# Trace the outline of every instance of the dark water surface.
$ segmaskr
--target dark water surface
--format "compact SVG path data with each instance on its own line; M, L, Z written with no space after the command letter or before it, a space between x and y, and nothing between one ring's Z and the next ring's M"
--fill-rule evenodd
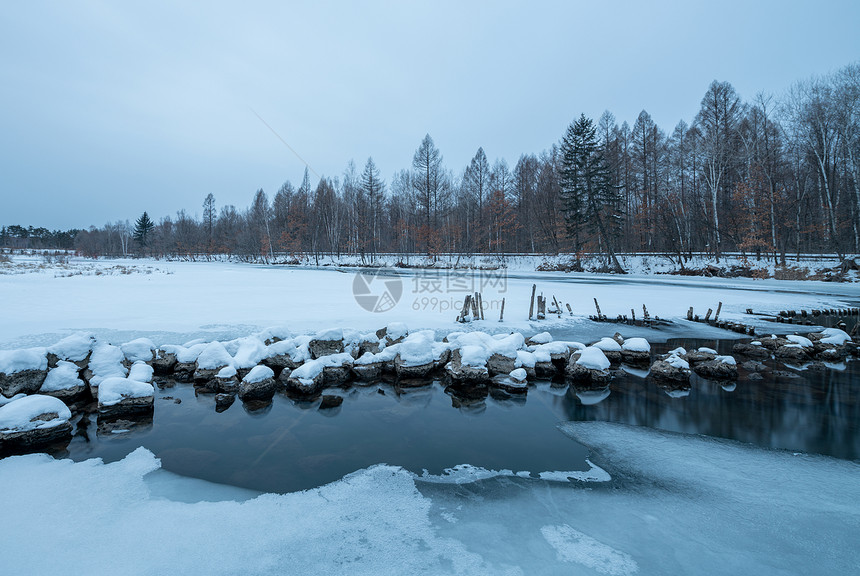
M436 474L462 463L488 469L537 472L587 470L587 449L564 436L555 426L566 420L603 420L739 440L765 447L829 455L852 460L860 459L860 362L846 362L837 370L792 370L768 360L767 365L799 376L794 378L765 376L765 380L750 380L744 367L734 387L692 376L690 390L670 390L640 376L624 373L614 378L607 390L590 390L568 387L562 380L531 385L526 397L517 398L502 394L469 401L452 397L440 381L428 382L426 386L399 390L392 382L330 389L324 393L344 396L343 405L332 410L319 411L319 400L305 403L277 393L271 404L255 410L238 401L223 413L216 413L213 394L196 394L193 385L162 380L168 387L157 389L153 419L122 426L114 432L97 424L95 415L83 417L69 446L54 455L80 460L96 457L115 462L142 444L157 455L165 469L187 476L264 491L285 492L310 488L336 480L353 471L381 463L398 465L416 473ZM724 341L683 339L651 345L655 354L680 346L692 349L706 345L728 354L736 340Z

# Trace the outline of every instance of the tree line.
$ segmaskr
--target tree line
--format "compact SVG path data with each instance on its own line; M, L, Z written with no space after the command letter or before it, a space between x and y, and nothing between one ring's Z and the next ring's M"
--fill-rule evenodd
M312 184L307 168L298 187L287 181L271 197L260 188L247 208L217 205L212 193L204 198L201 218L184 211L148 224L142 236L140 222L121 221L76 233L73 246L86 255L231 256L266 260L285 254L297 256L356 255L370 263L378 253L465 254L526 253L601 253L609 269L619 269L617 253L661 252L676 255L680 263L693 252L708 252L718 259L725 250L783 260L790 253L831 252L841 255L860 251L860 62L831 74L798 82L780 98L760 94L745 102L728 82L713 81L704 94L696 117L664 132L644 109L630 126L607 111L595 122L583 115L572 123L560 141L538 154L522 154L512 169L502 158L491 162L481 147L468 164L456 172L445 165L442 154L428 133L418 145L411 165L384 179L371 157L360 170L351 160L339 177L323 177Z

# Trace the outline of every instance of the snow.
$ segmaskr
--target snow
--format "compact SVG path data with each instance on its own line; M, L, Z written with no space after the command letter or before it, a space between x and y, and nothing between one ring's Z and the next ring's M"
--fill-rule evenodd
M49 371L45 380L40 389L43 392L54 392L69 389L84 385L84 383L79 377L79 367L75 364L71 362L61 360L57 362L57 366Z
M521 368L516 368L508 374L513 379L517 381L525 381L527 377L527 373L525 369Z
M305 385L309 385L322 373L324 366L322 359L316 359L314 360L309 360L291 372L290 377L295 379Z
M192 346L180 345L173 345L169 344L160 346L165 353L170 353L175 354L178 362L183 363L192 363L196 361L199 355L205 348L207 344L201 342L190 345Z
M197 358L197 367L201 369L212 370L233 365L233 358L226 349L222 343L215 341L206 345Z
M605 337L599 341L591 345L605 352L621 351L622 349L621 345L615 340L611 338Z
M156 348L152 341L147 338L139 338L121 345L122 351L126 359L133 363L137 361L150 361L153 357L153 353Z
M127 378L117 377L110 377L103 380L99 386L98 399L99 406L112 406L117 404L126 398L145 398L154 396L154 389L152 385L148 383L131 380Z
M406 323L400 322L390 322L386 327L386 336L393 340L396 340L407 335L408 333L408 328Z
M68 336L48 347L47 352L55 355L61 360L66 360L74 362L83 360L91 351L95 341L94 334L87 332L77 332Z
M635 338L631 338L625 339L622 349L624 350L636 352L650 352L650 344L646 339L637 337Z
M588 346L580 352L580 356L575 363L591 370L607 370L610 366L610 362L606 357L602 350L593 346Z
M88 366L93 375L90 379L90 384L97 387L107 378L115 377L124 378L129 373L123 364L124 356L121 348L106 343L98 342L94 348Z
M687 354L687 352L685 348L682 347L678 347L674 349L669 351L668 354L670 356L683 356Z
M675 368L683 370L689 370L690 368L689 364L687 361L675 354L670 354L664 361Z
M490 354L485 347L474 345L465 345L460 348L461 362L462 365L480 368L485 367Z
M567 524L556 526L548 525L541 528L541 533L547 542L556 550L558 559L563 562L578 564L602 574L613 576L627 576L638 572L638 565L629 554L617 550L571 527Z
M825 344L830 344L839 346L851 341L850 335L841 329L833 328L827 328L821 332L823 338L819 341Z
M699 349L698 347L698 352L712 354L717 355L718 353L717 351L711 348L704 347L700 347Z
M517 356L515 362L515 366L519 367L534 368L536 363L536 357L534 353L523 350L517 351Z
M216 374L217 378L226 379L232 378L237 375L237 371L235 367L231 366L225 366Z
M399 354L402 365L409 367L426 365L438 358L438 355L434 354L435 335L433 331L427 330L411 333L400 343L386 349L389 356L393 351Z
M30 431L31 430L52 428L67 422L71 417L71 410L59 399L49 396L35 394L20 398L0 406L0 432L4 433ZM37 419L39 415L54 413L58 416L47 421Z
M254 336L249 336L244 338L240 339L238 349L234 356L233 363L237 369L250 368L257 365L267 354L267 348L263 342L258 338Z
M127 379L148 383L152 381L154 370L151 366L140 360L137 360L131 367Z
M244 382L251 383L257 383L267 379L274 378L274 373L272 369L264 365L260 365L253 368L243 379Z
M47 349L40 347L5 351L0 350L0 373L12 374L28 370L43 370L47 369Z
M277 267L225 262L166 262L143 259L94 261L73 258L71 266L104 269L119 265L138 271L154 266L165 273L82 275L65 278L33 272L5 276L0 286L0 302L16 302L4 310L0 330L0 350L52 345L73 330L89 329L102 341L122 342L145 336L160 346L199 338L224 341L260 333L274 322L296 333L314 333L321 324L369 332L397 321L413 327L446 331L461 327L453 320L457 312L424 309L414 305L419 294L411 294L412 281L421 271L397 270L404 287L404 295L393 309L384 313L369 313L352 299L353 274L348 270ZM721 319L744 322L762 328L770 324L764 319L744 315L747 308L763 313L776 313L780 310L848 307L856 296L856 285L820 282L656 276L632 273L625 276L532 271L509 276L501 287L484 287L483 298L488 305L507 298L505 322L484 322L485 331L530 333L549 330L555 337L594 341L606 336L606 326L588 321L586 306L575 316L549 317L541 323L527 320L532 283L568 302L589 302L597 296L607 317L629 313L631 295L646 304L651 314L684 322L689 305L701 312L722 300ZM273 320L272 302L302 302ZM627 328L634 336L647 335L647 329Z
M548 332L541 332L530 337L529 339L532 343L537 344L545 344L551 342L553 339L552 335Z
M314 339L324 341L330 341L343 340L344 336L343 329L341 328L330 328L328 329L322 330L315 333L313 337Z
M0 394L0 406L3 406L11 402L27 396L27 394L23 393L19 393L9 398Z
M796 335L787 335L786 339L805 348L809 348L813 347L813 343L808 339L802 336Z
M736 361L734 357L730 356L716 356L715 361L721 363L729 365L736 365Z

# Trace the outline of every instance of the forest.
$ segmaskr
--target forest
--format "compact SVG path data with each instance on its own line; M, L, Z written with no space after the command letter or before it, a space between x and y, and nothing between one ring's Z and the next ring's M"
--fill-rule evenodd
M704 93L697 116L664 131L644 109L631 125L606 111L595 122L583 116L571 124L563 138L539 153L523 153L512 167L503 159L491 161L480 147L467 166L451 169L429 134L420 141L411 164L385 179L371 157L359 168L351 160L340 176L312 178L307 169L299 185L287 181L272 195L257 189L248 207L218 206L214 194L202 194L201 216L183 209L154 223L147 214L84 230L56 231L13 225L0 228L1 246L73 248L85 256L147 256L204 258L219 255L258 260L350 254L369 264L380 253L445 254L600 253L611 266L614 253L664 253L682 258L697 251L712 254L717 260L728 251L781 260L794 253L855 253L860 251L860 62L830 74L800 81L779 97L761 94L744 101L729 82L714 81Z

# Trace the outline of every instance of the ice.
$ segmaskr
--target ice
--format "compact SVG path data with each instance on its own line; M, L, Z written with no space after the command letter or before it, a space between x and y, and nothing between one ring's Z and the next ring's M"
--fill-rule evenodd
M47 369L47 349L40 347L5 351L0 351L0 373L11 374L27 370L43 370Z
M151 366L140 360L137 360L131 367L128 375L128 379L146 383L152 382L154 371Z
M586 368L594 370L607 370L610 366L610 362L606 357L602 350L593 346L588 346L580 352L580 356L575 363Z
M508 374L513 379L517 381L525 381L527 377L527 373L525 369L521 368L516 368Z
M0 432L4 433L30 431L31 430L52 428L65 423L71 418L71 410L60 400L50 396L35 394L16 399L0 407ZM56 417L49 420L44 420L37 418L44 414L56 414ZM4 504L10 499L4 499Z
M126 359L133 363L137 361L150 361L153 357L153 352L156 348L152 341L147 338L139 338L121 345L122 351Z
M605 352L610 351L621 351L622 347L617 341L611 338L605 337L599 341L592 345L602 350Z
M255 367L244 377L243 382L256 383L268 379L274 378L274 373L272 369L266 366L260 365Z
M12 574L65 574L73 567L76 573L97 575L108 574L233 574L282 575L286 573L306 573L356 575L439 574L524 574L521 569L487 561L464 542L439 536L430 516L432 501L417 491L413 474L388 466L378 466L356 472L328 486L293 494L266 494L241 501L198 502L199 482L173 478L168 493L173 499L153 495L146 475L158 469L160 461L142 447L118 462L103 465L99 459L75 463L38 454L0 460L4 490L17 497L4 500L3 521L14 528L3 535L3 571ZM68 519L75 518L75 530L69 530ZM81 534L100 534L92 538L81 538ZM213 534L217 534L218 545L213 547ZM34 513L34 502L43 513Z
M650 352L650 344L646 339L637 337L635 338L629 338L625 340L622 346L622 349L625 350L637 352Z
M847 342L851 341L851 336L843 330L835 328L827 328L821 332L823 337L820 341L825 344L842 345Z
M594 570L599 573L614 576L627 576L638 572L638 565L630 556L592 538L587 535L565 524L558 526L545 526L541 528L541 533L549 544L557 551L558 559L564 562L578 564Z
M83 381L79 377L79 367L75 364L71 362L60 360L55 368L51 369L40 389L43 392L53 392L69 389L84 385Z
M804 337L797 335L787 335L786 339L805 348L809 348L813 347L813 343L808 339Z
M100 385L98 394L99 406L112 406L119 403L125 398L145 398L153 396L154 392L153 386L148 383L131 380L127 378L115 377L110 377L102 381Z
M103 380L107 378L116 377L124 378L129 373L123 364L124 356L121 348L105 343L97 343L94 348L88 366L93 375L90 379L91 385L99 387Z
M197 358L197 367L201 369L212 370L223 367L233 365L233 358L221 342L215 341L206 345Z
M65 360L74 362L83 360L89 354L93 347L95 338L93 334L88 332L78 332L64 338L47 349L48 353L56 355L61 360Z

